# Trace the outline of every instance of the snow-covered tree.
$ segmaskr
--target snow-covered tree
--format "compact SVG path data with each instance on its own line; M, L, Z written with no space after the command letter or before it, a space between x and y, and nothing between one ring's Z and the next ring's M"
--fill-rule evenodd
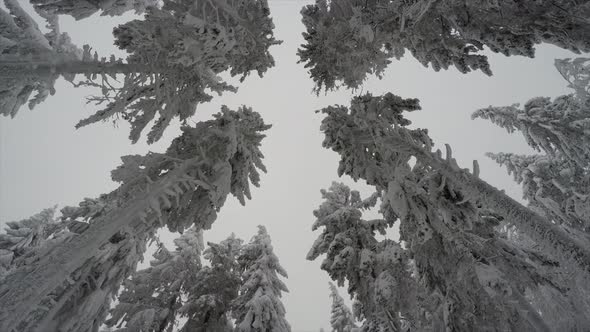
M568 87L575 90L575 95L581 102L590 99L590 58L579 57L574 59L555 59L555 66L560 73L569 84Z
M118 297L118 304L110 311L111 317L106 322L107 326L125 327L117 331L142 331L171 332L175 330L175 326L179 317L179 310L184 304L182 298L188 288L198 281L198 274L201 267L200 254L203 248L201 232L191 228L180 237L174 240L176 247L175 251L169 252L162 243L154 255L149 268L135 272L132 277L124 282L124 288Z
M181 331L188 332L207 332L211 331L232 332L233 328L231 317L231 304L237 297L241 282L241 278L239 266L237 259L244 242L233 234L225 240L218 243L208 243L208 247L204 252L204 257L210 262L210 266L206 266L201 269L196 277L196 281L187 291L187 301L181 309L182 314L188 318Z
M332 328L332 332L351 332L351 329L355 327L354 316L353 318L352 311L346 305L342 297L340 296L336 287L333 283L329 282L330 290L330 296L332 300L331 314L330 321Z
M334 89L340 82L351 88L357 88L369 74L380 74L392 58L401 58L407 49L423 66L431 66L436 72L454 65L463 74L477 69L491 76L490 67L486 56L482 54L484 47L496 53L534 57L534 44L547 43L578 53L590 51L590 43L587 36L590 32L590 6L585 2L560 1L523 3L510 1L467 2L463 1L405 0L316 0L316 4L305 6L301 12L306 31L304 35L305 43L298 51L300 61L306 63L318 92L324 87L328 90Z
M184 127L182 135L174 140L165 153L150 153L144 156L135 155L122 157L124 163L112 172L112 179L122 184L119 188L99 200L87 200L78 208L72 208L62 212L67 219L72 221L86 221L85 229L64 241L37 253L34 261L17 269L6 276L0 286L0 331L11 331L24 322L39 323L42 318L33 317L38 310L59 310L63 303L73 297L70 293L63 295L59 288L65 283L73 284L72 291L85 285L78 275L96 280L96 275L80 274L94 268L94 263L106 264L104 257L112 257L113 251L124 250L114 257L128 267L134 267L130 271L125 268L117 277L125 278L135 269L133 262L140 259L145 249L145 244L159 227L166 226L172 231L182 231L194 225L198 229L208 229L230 193L238 198L243 205L245 197L250 198L250 184L259 185L259 169L264 170L261 153L259 147L264 136L261 132L269 128L258 114L245 107L233 112L224 106L214 119L198 123L195 127ZM98 275L110 279L111 275L108 268L99 268ZM132 247L124 249L123 244Z
M65 33L61 33L56 16L43 12L39 12L47 21L47 27L50 31L44 34L40 30L36 22L24 11L16 0L3 0L8 12L0 7L0 78L0 114L14 117L21 107L28 102L28 108L33 108L55 92L54 85L60 74L48 71L36 74L21 72L12 67L19 63L27 63L32 66L40 59L55 61L76 61L82 59L82 51L72 44L69 36ZM35 91L35 96L30 98Z
M287 278L287 273L280 264L278 258L274 253L271 243L271 239L264 226L258 226L258 233L243 247L238 260L242 274L242 283L239 291L239 295L233 303L232 308L232 315L236 322L235 332L288 332L292 330L285 318L285 309L280 299L282 292L288 292L287 288L278 275Z
M72 331L96 331L106 317L111 299L116 293L122 281L134 270L143 253L149 234L141 233L131 234L120 232L116 234L79 268L71 274L30 312L20 317L19 331L32 330L36 326L49 330ZM16 223L8 223L7 234L0 235L4 244L15 243L11 247L13 263L8 275L13 272L17 273L34 265L42 257L51 253L56 246L63 244L85 231L88 227L86 220L101 214L110 208L109 196L106 195L96 200L87 199L76 208L70 207L62 209L62 216L58 219L53 218L53 209L47 209L40 214Z
M554 221L586 232L590 232L590 189L590 175L587 170L569 163L564 158L555 158L545 155L533 155L527 156L508 153L486 154L501 165L506 167L509 173L513 175L516 182L523 185L523 198L529 202L529 207L538 211Z
M590 159L590 101L588 93L590 89L590 62L586 58L556 60L556 67L569 83L569 87L575 90L574 94L560 96L554 99L539 97L529 100L521 110L517 104L505 107L490 107L473 112L472 118L480 118L487 119L511 133L520 131L530 146L545 155L524 156L502 153L488 155L495 160L508 168L509 173L513 173L515 180L523 185L523 195L532 207L554 221L582 230L589 230L590 203L588 186Z
M359 321L363 321L362 331L389 331L400 330L407 318L401 318L411 316L416 328L420 323L416 282L408 272L408 257L400 245L390 240L377 241L376 233L385 234L387 229L392 226L396 218L392 214L389 218L369 220L362 219L362 212L375 206L379 195L375 194L366 199L361 199L360 194L341 183L333 183L329 190L321 190L324 201L314 213L317 219L311 229L316 230L323 226L323 232L314 243L307 256L308 260L314 260L325 253L321 266L340 286L348 281L348 292L355 301L354 312Z
M244 79L252 70L261 75L275 64L268 47L279 43L273 36L273 25L266 0L251 0L228 3L222 0L208 2L181 0L165 0L162 8L149 7L143 19L130 21L114 29L115 44L130 54L124 62L113 57L100 59L96 53L92 54L90 46L85 46L81 59L71 59L57 58L51 54L42 56L34 60L22 59L18 61L0 62L0 74L9 77L32 77L34 81L48 76L67 75L71 81L74 74L85 74L87 79L76 84L101 88L101 95L89 99L97 104L107 104L104 108L76 124L77 128L112 118L122 118L131 124L130 139L135 143L149 122L155 121L147 137L148 144L157 141L171 121L176 118L185 123L195 113L197 104L211 100L210 92L236 91L234 87L223 81L217 74L227 71ZM123 83L118 84L111 81L118 74L124 75ZM17 111L13 109L2 113L14 115ZM20 96L20 92L10 92Z
M479 168L475 162L473 174L458 167L448 146L446 159L431 151L433 143L424 129L406 129L410 122L403 117L402 112L419 109L418 101L387 94L381 97L363 96L353 98L350 109L342 106L324 108L325 118L321 125L326 137L323 145L341 154L339 174L346 174L357 180L362 179L382 193L383 201L381 208L386 220L399 219L401 239L406 242L415 263L417 275L431 297L440 297L432 312L434 326L454 330L492 329L517 330L550 330L556 323L542 316L547 309L565 315L578 328L587 324L587 306L580 316L575 304L584 302L583 294L563 293L556 278L542 271L543 264L557 264L559 272L575 270L577 275L588 280L588 245L534 212L524 207L478 178ZM504 239L494 228L500 223L497 216L509 220L537 246L535 251L525 250L516 243ZM550 300L550 296L542 297L543 291L560 300ZM532 300L540 300L543 305Z
M487 119L511 133L517 130L521 132L530 146L536 150L545 153L552 158L557 158L557 154L581 167L590 164L590 103L582 104L572 95L564 95L556 98L552 101L547 97L539 97L529 100L521 110L517 105L502 107L490 107L476 111L472 114L472 118L480 118Z
M66 14L71 16L78 20L89 17L100 10L102 16L116 16L121 15L127 11L134 10L136 14L143 14L148 6L156 6L159 0L30 0L36 10L41 10L59 14Z
M19 258L26 256L36 247L44 245L47 240L54 234L59 232L63 227L54 217L56 207L46 209L35 215L29 218L18 221L6 222L5 234L0 234L0 279L18 265L18 262L24 260Z
M343 106L330 106L322 110L327 116L322 123L322 130L325 134L324 146L338 152L341 156L339 174L348 174L354 179L364 178L371 185L380 183L386 189L386 180L393 169L378 171L382 167L384 158L389 158L399 151L409 153L423 164L434 169L461 189L471 201L478 201L486 208L517 224L520 230L532 238L542 249L547 251L562 261L574 263L583 271L590 271L590 250L587 244L572 240L563 229L531 210L522 205L504 193L479 178L479 166L474 162L473 174L459 167L452 155L451 148L447 146L447 155L444 159L440 150L432 153L432 144L426 130L409 131L405 128L410 122L401 115L401 111L411 111L419 109L418 99L404 99L389 93L379 97L368 95L353 98L350 109Z
M382 44L376 37L371 25L363 24L358 10L354 9L354 13L347 0L339 0L331 1L329 5L327 1L322 0L313 5L309 5L301 9L302 21L306 28L303 36L306 42L298 51L299 61L304 63L316 85L313 90L318 93L324 88L330 90L337 88L340 83L351 88L357 88L364 80L367 74L374 74L380 76L390 62L391 55L389 51L383 49Z

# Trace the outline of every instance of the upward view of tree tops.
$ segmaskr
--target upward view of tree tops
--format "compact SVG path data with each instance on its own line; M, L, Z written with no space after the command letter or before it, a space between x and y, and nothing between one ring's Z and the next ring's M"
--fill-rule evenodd
M0 114L14 119L26 107L32 109L56 93L56 80L63 79L76 87L92 87L98 111L75 124L77 129L107 120L129 122L129 142L158 142L173 120L181 121L182 131L164 152L124 156L110 175L120 186L95 198L85 198L76 206L50 207L24 220L7 222L0 239L0 332L42 331L87 332L110 331L291 332L281 297L287 291L287 273L274 252L269 233L262 224L248 242L231 235L217 244L202 239L231 195L244 206L266 171L261 145L270 126L248 105L235 109L224 106L210 120L192 122L199 106L239 89L222 77L236 77L243 83L253 71L261 77L275 65L271 46L279 44L267 0L30 0L36 16L22 9L23 0L5 0L0 9ZM571 93L554 98L537 97L520 104L482 108L473 112L472 118L487 120L511 133L518 132L537 154L523 155L490 150L488 156L506 169L522 187L525 206L479 177L479 165L458 165L449 146L441 153L425 129L411 126L406 114L421 110L419 99L402 97L392 92L381 95L359 94L346 105L326 106L320 110L323 146L340 156L335 174L368 183L374 194L365 197L340 181L321 191L322 203L313 212L316 238L306 258L321 261L321 268L335 282L330 284L332 330L337 332L434 331L590 331L590 58L555 59L555 66ZM304 41L296 53L315 84L314 92L360 88L369 75L382 76L389 63L408 55L434 71L455 70L467 75L476 70L493 76L494 64L482 53L484 49L507 56L535 57L535 47L544 42L578 54L590 52L590 1L317 0L301 9ZM115 27L112 32L114 45L128 54L125 58L95 52L92 45L75 45L67 33L60 30L59 17L66 15L80 21L94 14L116 16L132 11L138 18ZM163 228L177 234L173 248L167 248L156 235ZM148 268L137 269L149 245L158 247ZM344 287L353 301L352 308L347 307L336 286ZM399 226L400 241L379 236ZM373 209L380 217L367 220L365 212Z

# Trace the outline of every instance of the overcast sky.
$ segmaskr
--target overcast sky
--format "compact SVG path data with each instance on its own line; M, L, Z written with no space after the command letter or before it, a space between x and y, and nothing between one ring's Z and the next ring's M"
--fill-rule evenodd
M212 229L205 234L205 241L220 241L232 232L247 241L255 233L259 224L265 225L272 237L275 251L290 276L286 283L291 292L284 297L288 318L294 332L318 331L322 327L329 331L330 304L327 274L319 269L320 261L310 262L304 259L317 234L310 231L314 219L312 212L321 202L320 189L328 187L337 177L338 155L321 147L322 137L319 127L322 116L313 111L332 104L349 105L350 98L360 92L342 90L317 97L311 92L313 84L302 64L297 64L296 48L303 42L299 11L306 1L268 0L276 27L275 36L285 42L271 49L277 65L261 79L254 74L242 84L238 93L215 98L211 103L199 107L194 121L206 120L224 104L235 110L240 105L252 106L272 127L262 146L268 173L262 176L261 187L253 190L253 199L243 207L233 198L228 200ZM96 106L85 104L85 97L93 93L92 89L76 89L61 79L56 86L57 93L32 111L24 108L14 119L0 118L0 223L22 219L53 205L75 205L85 197L94 197L118 187L110 178L110 171L120 164L120 156L128 154L144 154L150 151L162 152L179 132L178 123L173 124L157 144L149 146L141 141L133 146L128 139L129 130L125 121L114 125L110 122L96 124L79 130L73 129L76 122L95 112ZM418 97L424 110L410 115L415 127L426 127L437 144L449 143L457 160L462 167L470 167L473 159L478 159L481 167L481 177L520 200L520 187L500 168L484 157L487 151L527 153L531 151L520 135L511 135L483 120L472 121L469 116L474 110L491 105L499 106L525 102L530 98L538 96L556 96L567 93L566 83L553 67L554 58L575 57L572 53L550 46L539 46L535 59L489 55L494 77L488 77L478 72L464 75L454 69L437 73L421 65L409 56L390 65L381 81L371 77L362 89L375 95L391 92L404 97ZM112 44L112 27L132 19L132 15L114 18L96 16L77 22L67 17L62 18L62 28L70 34L77 45L90 44L104 57L114 53L123 56ZM370 191L363 185L345 178L339 179L366 194ZM171 240L176 236L163 231L161 238L172 248ZM345 289L341 293L346 299Z

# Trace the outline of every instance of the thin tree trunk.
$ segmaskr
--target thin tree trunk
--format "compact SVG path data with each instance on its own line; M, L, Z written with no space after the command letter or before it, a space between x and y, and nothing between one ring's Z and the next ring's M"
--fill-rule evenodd
M61 285L74 271L83 266L87 259L120 230L140 224L141 220L138 216L149 209L151 200L158 200L159 196L167 195L166 191L179 179L185 174L188 168L196 164L196 159L189 159L176 169L171 171L169 175L159 183L153 185L152 189L140 195L125 208L117 210L94 222L83 232L64 243L60 243L31 267L25 267L7 276L0 286L0 331L11 332L32 312L37 309L40 302L57 287Z
M0 61L0 75L4 77L36 76L39 77L48 76L56 74L60 75L65 74L107 74L111 75L118 74L125 74L141 72L148 72L155 71L149 65L143 64L128 63L89 61L81 61L77 60L69 61L60 61L56 62L38 61Z

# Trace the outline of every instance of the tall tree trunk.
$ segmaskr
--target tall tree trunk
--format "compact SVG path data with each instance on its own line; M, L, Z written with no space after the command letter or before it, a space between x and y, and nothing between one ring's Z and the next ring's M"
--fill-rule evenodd
M152 67L146 64L125 63L111 62L88 61L70 60L54 62L40 61L0 61L0 75L4 77L36 76L39 77L48 76L56 74L107 74L111 75L118 74L126 74L140 72L146 72L155 71Z
M196 159L189 159L176 169L170 171L169 175L159 183L153 184L152 189L140 195L130 203L127 207L113 211L102 218L92 223L85 231L66 242L58 244L48 253L32 266L26 266L7 276L0 286L0 331L11 332L15 330L21 321L34 311L45 297L69 278L70 274L82 266L104 244L119 231L126 228L133 228L141 224L139 214L149 209L151 200L157 200L169 190L176 180L186 173L187 169L196 163Z

